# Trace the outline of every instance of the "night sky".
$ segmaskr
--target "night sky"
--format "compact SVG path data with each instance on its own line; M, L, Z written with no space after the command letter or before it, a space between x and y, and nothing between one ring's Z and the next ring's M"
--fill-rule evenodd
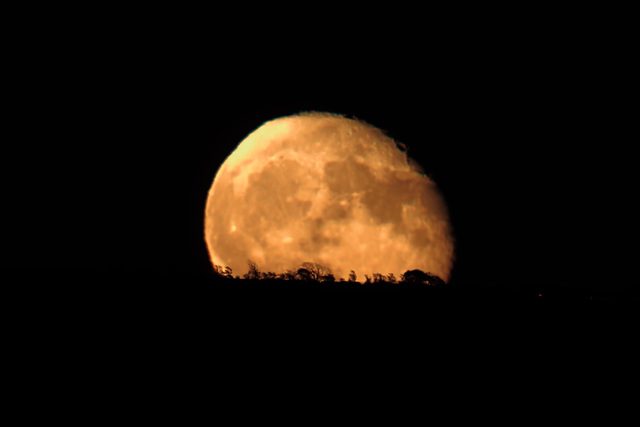
M0 300L5 321L3 340L11 401L23 416L120 416L121 411L183 419L203 407L206 417L314 418L356 416L425 419L444 407L447 414L578 419L582 416L625 419L637 405L630 390L637 370L638 279L635 230L637 222L636 80L634 24L619 22L636 14L618 10L607 16L602 5L534 6L448 5L450 12L387 2L365 5L349 13L347 3L303 3L280 11L275 3L241 4L235 13L227 2L198 10L192 5L101 6L27 5L24 15L8 13L3 56L3 137L0 146ZM456 239L457 255L450 286L378 288L353 285L353 293L311 284L294 288L239 287L251 281L214 280L203 236L205 199L218 168L241 140L267 120L304 111L325 111L365 120L405 145L440 188L448 204Z
M359 118L388 132L389 136L407 145L410 153L437 183L449 205L457 243L457 260L452 279L458 284L551 282L576 285L609 283L607 262L618 258L606 236L619 235L610 207L617 197L604 182L612 126L605 104L607 84L594 84L600 72L590 50L524 37L513 39L495 34L480 38L450 36L437 42L385 43L381 40L323 43L319 40L285 48L257 39L244 43L210 45L198 38L196 28L172 44L167 37L145 44L142 36L134 39L100 38L81 40L73 34L62 36L69 44L38 39L36 62L23 68L23 95L15 103L14 116L21 131L3 149L3 178L8 196L3 267L20 270L56 270L150 274L207 275L211 272L203 236L203 212L207 194L218 167L244 137L270 119L305 111L325 111Z

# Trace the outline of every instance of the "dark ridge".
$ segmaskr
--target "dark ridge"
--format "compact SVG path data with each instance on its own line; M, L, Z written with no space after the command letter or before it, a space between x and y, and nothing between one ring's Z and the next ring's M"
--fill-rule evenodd
M594 334L625 337L637 322L639 296L637 288L627 288L616 291L513 283L508 285L476 284L454 284L431 286L424 283L388 283L330 282L271 279L227 279L210 275L191 275L168 273L129 273L34 272L2 274L3 287L0 296L9 331L20 340L40 343L47 348L85 348L87 342L112 342L121 348L136 347L150 341L160 346L170 342L172 347L162 351L178 354L183 346L197 352L199 346L218 353L234 346L250 351L259 343L260 352L268 352L276 346L281 349L296 352L300 342L314 343L320 338L338 353L343 346L353 346L356 341L423 344L438 340L442 342L483 342L487 335L500 337L500 345L508 346L515 338L523 341L558 339L560 343L570 337L582 336L591 341ZM394 354L393 344L386 344L376 356Z
M138 303L148 307L154 303L171 305L181 303L203 308L229 300L240 301L269 301L279 305L298 298L307 298L308 302L329 300L334 301L377 300L381 303L395 301L414 307L426 304L462 302L476 304L511 304L531 303L539 305L573 303L595 304L602 303L638 303L640 299L639 287L612 284L608 286L575 286L552 283L507 281L495 282L485 280L445 283L436 276L420 272L426 276L416 278L414 270L404 274L396 283L383 280L384 276L375 274L365 282L337 280L330 276L307 280L274 278L251 278L225 277L215 274L186 274L182 272L120 272L116 271L100 273L93 271L3 271L1 275L5 305L10 303L12 296L32 305L70 307L78 304L127 305Z

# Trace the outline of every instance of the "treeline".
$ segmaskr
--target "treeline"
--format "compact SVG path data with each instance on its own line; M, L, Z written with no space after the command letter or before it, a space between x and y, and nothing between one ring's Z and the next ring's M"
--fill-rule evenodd
M386 274L374 273L371 275L364 274L364 282L359 282L355 271L351 270L347 279L341 278L336 279L330 268L314 262L304 262L295 270L288 270L284 273L264 272L260 270L255 262L248 260L249 271L241 277L233 275L233 270L227 266L214 265L214 272L217 278L232 280L239 280L296 281L322 283L343 283L372 284L423 284L431 286L439 287L445 284L444 280L435 274L417 269L406 271L397 278L393 273Z

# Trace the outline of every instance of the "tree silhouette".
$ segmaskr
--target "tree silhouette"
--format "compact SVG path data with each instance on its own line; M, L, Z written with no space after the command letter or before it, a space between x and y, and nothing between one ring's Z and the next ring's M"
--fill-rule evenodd
M424 283L427 278L426 273L420 270L417 269L413 270L408 270L400 276L402 281L408 283Z
M312 280L312 275L310 271L305 268L299 268L297 272L295 277L297 280L308 281Z
M440 286L446 283L438 276L431 273L426 273L418 269L408 270L401 276L402 281L406 283L416 284L420 283L425 284L432 286Z
M248 272L241 277L246 280L256 280L287 281L296 280L310 282L335 283L335 282L344 283L346 282L344 278L336 278L331 271L331 269L315 262L303 262L297 270L288 270L284 273L277 274L273 272L261 272L255 262L247 259L248 267ZM373 273L372 276L365 274L365 285L378 284L422 284L435 287L446 285L443 279L432 273L422 271L418 269L404 271L406 272L401 274L399 283L393 272L386 275L378 273ZM232 268L214 264L214 272L217 277L225 279L234 279ZM354 270L350 270L348 277L348 282L353 283L357 283L357 277ZM235 279L241 279L237 275Z
M289 269L284 273L280 274L278 277L282 280L296 280L296 278L297 272Z
M278 276L273 272L265 272L267 273L262 273L262 279L269 280L274 280L278 278Z
M222 270L221 276L227 279L232 279L233 277L233 273L232 269L228 266L225 266L223 272Z
M261 279L262 275L257 266L255 262L251 260L248 260L248 264L249 270L244 276L244 278L250 280L254 280Z
M214 263L214 270L215 274L222 278L228 279L232 279L233 278L232 269L228 266L223 267L220 265L215 265Z
M300 267L300 268L308 271L310 276L310 280L320 281L322 277L328 276L333 274L329 268L317 263L313 262L303 262Z
M348 279L349 282L355 282L357 281L357 277L355 272L354 270L350 270L349 276Z
M382 283L386 281L386 277L379 273L373 273L373 282L376 283Z
M336 281L334 275L331 273L330 273L320 277L320 281L329 283L333 283Z

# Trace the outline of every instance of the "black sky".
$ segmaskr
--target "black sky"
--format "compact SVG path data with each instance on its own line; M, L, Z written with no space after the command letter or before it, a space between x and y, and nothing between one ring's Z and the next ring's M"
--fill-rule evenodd
M314 415L330 408L376 402L396 415L418 401L401 392L446 375L444 398L458 408L467 403L496 414L495 406L468 392L505 377L505 397L531 413L550 406L555 416L572 394L571 417L584 407L601 408L608 418L631 400L600 385L631 378L637 307L560 304L527 292L534 304L521 304L475 285L497 284L514 287L548 282L580 287L634 287L637 302L636 177L635 128L637 104L634 36L637 25L620 21L636 15L616 9L608 16L602 5L524 5L452 4L432 6L372 2L349 12L349 3L298 3L280 10L274 2L225 4L202 6L170 4L68 7L57 3L24 6L24 13L7 12L3 30L3 122L0 152L0 286L9 364L17 377L17 402L42 397L88 395L87 409L104 400L112 413L114 399L130 384L138 407L142 389L152 389L148 415L156 406L158 392L176 408L173 389L188 397L190 411L206 398L206 409L258 401L247 390L247 383L270 391L278 383L278 416L283 394L295 394ZM457 241L457 261L452 280L463 288L448 287L441 298L415 298L420 293L382 293L362 298L323 292L266 298L264 293L223 292L224 286L208 286L211 272L203 236L203 214L207 193L218 167L242 139L267 120L307 110L326 111L354 116L377 126L402 143L439 185L449 206ZM327 400L325 389L346 393ZM538 383L545 392L532 397L530 392Z
M15 121L20 131L3 150L3 176L11 208L7 214L2 268L162 272L208 274L210 269L202 234L202 218L207 192L219 165L245 136L269 119L305 111L325 111L354 116L375 125L409 147L409 153L439 185L448 203L457 239L457 258L454 279L462 283L497 281L501 283L543 281L577 284L597 280L592 271L604 258L594 253L604 247L602 225L611 221L599 220L614 197L602 180L611 125L605 104L609 80L600 61L594 61L592 42L564 44L557 39L500 33L449 35L437 41L416 33L394 42L364 38L358 42L318 40L295 44L257 39L213 44L197 35L197 29L177 37L80 37L73 33L59 40L38 39L21 76L23 94L14 104Z

